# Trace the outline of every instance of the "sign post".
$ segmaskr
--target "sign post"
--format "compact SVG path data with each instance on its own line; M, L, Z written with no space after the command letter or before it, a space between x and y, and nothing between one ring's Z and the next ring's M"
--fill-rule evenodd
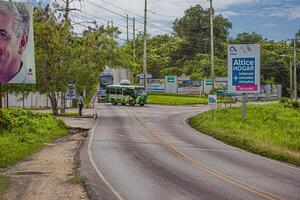
M260 46L257 44L232 44L228 46L228 93L243 94L243 107L242 105L243 113L243 119L246 119L246 94L251 93L260 93Z
M214 120L214 107L218 106L217 105L217 95L208 95L208 103L210 106L212 110L212 120Z

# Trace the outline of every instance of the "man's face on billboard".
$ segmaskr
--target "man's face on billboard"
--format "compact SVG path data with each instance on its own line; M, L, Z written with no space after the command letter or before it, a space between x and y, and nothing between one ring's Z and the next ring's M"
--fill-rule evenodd
M18 37L14 31L15 21L13 17L12 17L8 14L0 10L0 83L5 83L7 82L19 71L21 63L22 54L26 47L28 39L28 35L22 35Z

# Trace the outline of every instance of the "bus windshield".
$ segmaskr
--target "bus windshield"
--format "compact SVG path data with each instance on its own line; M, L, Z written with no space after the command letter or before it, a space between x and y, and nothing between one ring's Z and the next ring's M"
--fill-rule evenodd
M145 94L146 94L146 92L144 88L135 88L135 92L137 96L139 96Z
M113 83L113 77L111 76L100 76L100 88L102 89L106 89L107 84L108 85L112 85Z

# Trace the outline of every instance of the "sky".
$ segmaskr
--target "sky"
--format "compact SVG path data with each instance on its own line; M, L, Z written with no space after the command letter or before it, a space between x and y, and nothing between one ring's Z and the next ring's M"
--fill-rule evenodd
M230 29L230 37L235 37L238 33L245 32L256 32L269 40L273 40L277 41L291 39L300 28L300 0L213 0L213 6L217 14L221 14L227 18L232 22L232 29ZM121 32L120 39L124 41L127 37L126 30L126 16L128 13L129 19L129 39L131 39L133 31L132 22L133 16L136 20L136 32L143 31L144 0L74 0L71 7L82 11L74 11L70 14L74 24L74 30L80 32L94 20L98 23L106 25L113 20L113 25L118 26ZM175 19L183 16L185 11L194 5L199 4L204 8L208 8L210 3L206 0L148 0L148 8L147 17L149 24L148 31L151 35L164 34L172 34L172 24ZM37 1L50 2L53 0L25 0L35 5Z

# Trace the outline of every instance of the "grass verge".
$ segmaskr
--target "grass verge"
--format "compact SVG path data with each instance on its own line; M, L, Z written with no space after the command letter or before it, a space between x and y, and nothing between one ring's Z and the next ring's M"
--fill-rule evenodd
M9 165L13 164L27 156L35 152L43 147L44 143L50 142L58 137L67 135L68 133L67 127L65 126L63 122L48 114L35 113L31 111L19 109L3 109L3 120L4 128L0 130L0 167L5 167Z
M271 158L290 163L295 165L300 166L300 109L291 108L283 104L275 103L274 104L260 105L247 105L247 118L244 122L241 118L241 107L228 108L215 110L213 121L211 112L203 113L189 119L189 124L194 128L204 133L212 136L234 146Z
M0 175L0 200L1 198L1 197L3 194L7 186L7 178L4 176Z
M170 105L184 105L203 104L207 104L208 102L207 97L201 97L192 95L188 95L170 94L156 94L150 93L148 97L147 103L150 104ZM224 98L218 98L218 101L221 103L230 103L235 102L230 98L226 97Z

